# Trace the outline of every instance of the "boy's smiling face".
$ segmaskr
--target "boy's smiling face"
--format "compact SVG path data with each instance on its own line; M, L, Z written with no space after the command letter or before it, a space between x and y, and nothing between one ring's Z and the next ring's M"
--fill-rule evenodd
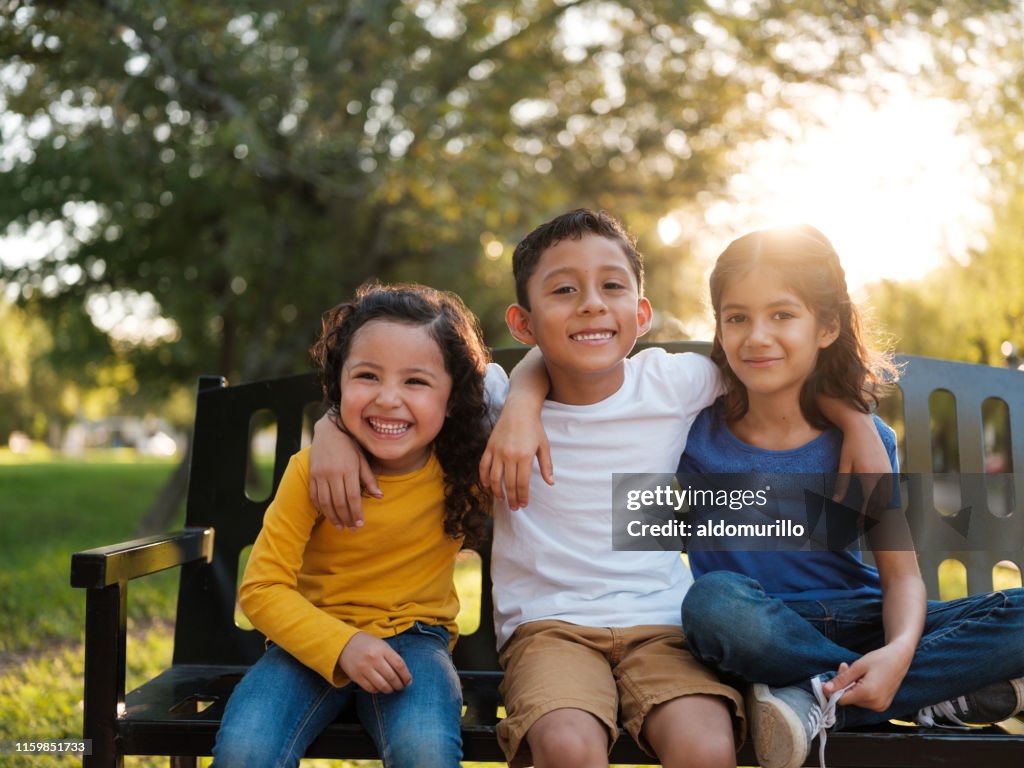
M650 328L652 313L649 302L638 294L638 281L621 246L612 240L598 235L587 235L578 240L568 239L558 242L543 252L528 283L529 310L517 304L508 309L506 319L513 334L519 341L540 346L552 382L551 399L570 404L587 404L600 401L617 391L623 380L623 362L638 338Z

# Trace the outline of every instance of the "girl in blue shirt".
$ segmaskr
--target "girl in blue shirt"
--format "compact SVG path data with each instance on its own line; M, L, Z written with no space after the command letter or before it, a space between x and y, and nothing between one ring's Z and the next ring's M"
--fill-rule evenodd
M931 724L998 721L1024 709L1024 592L1018 589L946 602L927 602L913 548L889 544L873 550L877 569L863 563L851 547L819 551L715 551L690 547L690 565L698 579L683 601L683 625L692 652L727 677L753 684L747 703L757 755L763 768L796 768L804 763L814 737L820 734L822 766L827 727L846 728L900 718ZM812 498L826 499L832 490L826 480L838 470L841 435L823 416L816 404L821 395L842 399L867 413L876 403L874 393L896 373L889 359L867 348L835 248L816 228L801 227L755 231L732 242L719 258L709 282L716 326L712 355L727 383L727 393L699 416L690 433L679 471L686 474L741 473L816 473L824 484ZM895 434L876 417L876 424L896 473ZM718 510L695 510L698 516Z

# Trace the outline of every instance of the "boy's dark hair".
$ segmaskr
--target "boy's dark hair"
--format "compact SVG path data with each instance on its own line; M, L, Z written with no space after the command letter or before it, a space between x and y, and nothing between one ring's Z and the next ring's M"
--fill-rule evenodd
M528 281L533 274L542 255L547 249L566 239L579 240L590 234L601 236L617 243L622 249L636 277L639 295L643 295L644 272L643 259L637 247L635 238L629 234L618 220L604 211L595 211L581 208L563 214L535 228L516 246L513 256L513 270L516 287L517 303L525 309L530 310L527 288Z
M382 285L375 281L362 284L351 301L343 303L324 313L322 334L310 351L321 382L327 407L338 425L341 396L341 372L356 332L370 321L383 320L425 328L438 345L452 383L446 418L433 446L445 477L445 532L452 537L465 536L468 544L477 543L486 536L489 497L480 483L478 467L488 436L488 414L484 397L484 373L490 357L477 319L457 295L416 284Z
M741 418L747 411L749 404L746 388L729 366L720 339L722 294L730 282L761 266L777 270L788 287L800 297L821 324L835 324L839 333L834 343L819 351L815 369L804 383L800 395L801 411L809 423L822 430L830 425L818 406L818 396L824 395L843 400L866 414L873 409L889 385L897 380L899 373L890 353L868 347L862 320L848 293L845 274L833 245L820 231L809 225L752 231L733 241L718 258L709 280L710 294L716 325L711 357L721 370L728 389L725 416L731 421Z

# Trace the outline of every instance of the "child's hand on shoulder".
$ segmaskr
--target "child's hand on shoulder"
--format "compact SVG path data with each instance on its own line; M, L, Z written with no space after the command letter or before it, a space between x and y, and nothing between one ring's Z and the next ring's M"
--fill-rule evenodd
M553 471L548 440L541 421L534 413L511 407L507 404L493 429L480 463L481 484L492 491L496 499L507 498L509 508L515 510L527 505L529 500L529 484L534 457L538 460L543 479L550 485L554 484Z
M329 415L325 415L315 423L310 456L309 495L315 508L337 529L357 529L363 525L361 493L363 488L372 496L381 498L382 494L365 456L358 443L338 427Z
M412 678L402 657L383 640L364 632L358 632L349 641L340 655L337 664L344 674L366 692L386 694L402 690L412 682Z

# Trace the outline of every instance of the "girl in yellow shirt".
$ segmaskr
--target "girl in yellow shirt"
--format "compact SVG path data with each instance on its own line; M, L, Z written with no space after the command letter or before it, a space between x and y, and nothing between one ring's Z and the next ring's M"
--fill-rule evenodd
M465 537L480 536L486 523L487 501L478 481L477 466L488 435L483 380L488 354L476 319L457 296L421 286L367 284L352 300L325 313L322 335L312 349L333 423L359 444L377 476L381 495L363 499L363 520L355 527L336 526L316 511L308 496L309 449L292 456L254 546L238 593L243 611L268 640L268 650L237 686L228 703L213 753L217 768L297 765L308 745L342 710L353 708L376 743L385 766L458 766L461 758L461 687L449 652L456 638L458 601L453 582L454 559Z

